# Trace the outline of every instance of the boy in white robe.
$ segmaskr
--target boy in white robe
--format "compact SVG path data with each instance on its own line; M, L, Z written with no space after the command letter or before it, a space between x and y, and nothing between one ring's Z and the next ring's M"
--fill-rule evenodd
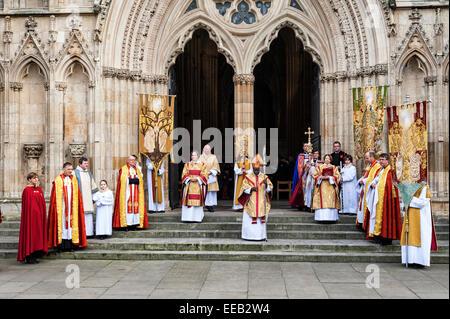
M112 191L108 189L107 181L103 180L100 183L100 190L93 195L93 200L97 206L96 217L96 235L102 240L108 236L112 236L112 223L113 211L114 197Z
M357 172L356 168L352 163L353 159L351 155L345 155L344 158L344 167L342 168L341 175L342 188L341 193L342 208L340 213L343 214L357 215L358 198L358 194L357 190L358 186Z

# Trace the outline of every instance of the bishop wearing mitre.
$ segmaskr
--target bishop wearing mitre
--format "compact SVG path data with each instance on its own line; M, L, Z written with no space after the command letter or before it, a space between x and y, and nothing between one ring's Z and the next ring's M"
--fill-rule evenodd
M267 240L267 236L266 225L268 216L271 206L270 197L273 189L273 185L267 176L261 172L261 168L264 166L264 162L258 153L252 161L253 172L245 176L238 197L240 203L244 208L242 226L242 239L247 240L252 240L256 241Z

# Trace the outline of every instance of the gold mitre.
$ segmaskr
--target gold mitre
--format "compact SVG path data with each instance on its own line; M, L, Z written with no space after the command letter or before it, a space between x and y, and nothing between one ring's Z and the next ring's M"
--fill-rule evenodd
M252 167L255 168L262 168L260 167L264 166L264 162L260 154L256 154L252 161Z
M239 142L240 148L239 155L242 157L248 157L248 137L249 136L245 135L241 137Z

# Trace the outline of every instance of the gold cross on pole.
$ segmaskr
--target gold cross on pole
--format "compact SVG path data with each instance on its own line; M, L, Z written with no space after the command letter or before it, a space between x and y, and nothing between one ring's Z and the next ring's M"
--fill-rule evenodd
M308 144L311 144L311 135L315 134L315 132L310 130L312 129L309 127L308 130L308 132L305 132L305 135L308 135Z
M311 135L315 134L315 132L310 130L312 129L309 126L308 131L309 132L305 132L305 135L308 135L308 139L307 150L308 153L312 153L313 149L313 146L311 142Z

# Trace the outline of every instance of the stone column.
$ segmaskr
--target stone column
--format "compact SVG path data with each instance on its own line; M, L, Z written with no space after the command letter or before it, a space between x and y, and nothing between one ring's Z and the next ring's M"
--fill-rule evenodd
M333 125L336 126L335 131L335 135L333 139L342 143L344 148L347 149L348 144L346 131L348 130L349 126L346 126L347 109L348 105L346 105L346 97L350 93L346 91L346 87L345 82L347 78L347 72L342 71L335 73L337 83L335 85L337 90L336 95L337 105L335 105L335 110L337 110L340 117L340 119L333 120ZM329 145L326 149L332 152L332 145Z
M428 140L428 182L431 189L431 193L433 197L439 197L442 186L449 180L443 181L444 174L443 163L442 159L446 156L438 143L438 139L439 131L441 126L442 110L440 107L439 102L435 97L434 91L437 80L437 76L428 76L424 79L426 86L426 98L433 100L432 104L427 103L427 118Z
M235 139L235 160L239 152L239 142L243 135L248 135L249 139L248 148L248 153L251 158L255 153L254 118L254 88L255 78L253 74L236 74L233 78L235 89L235 128L236 132Z
M49 166L48 172L49 174L49 181L51 181L62 172L65 157L64 140L64 114L65 96L67 88L67 82L55 82L55 88L50 90L51 100L52 100L49 117L50 121L49 130L48 158Z
M21 191L19 185L19 178L21 174L19 174L20 168L21 154L19 146L19 124L20 96L23 89L23 83L11 82L10 85L11 91L8 121L8 135L5 141L5 157L6 161L5 168L5 184L6 192L9 196L19 198Z

